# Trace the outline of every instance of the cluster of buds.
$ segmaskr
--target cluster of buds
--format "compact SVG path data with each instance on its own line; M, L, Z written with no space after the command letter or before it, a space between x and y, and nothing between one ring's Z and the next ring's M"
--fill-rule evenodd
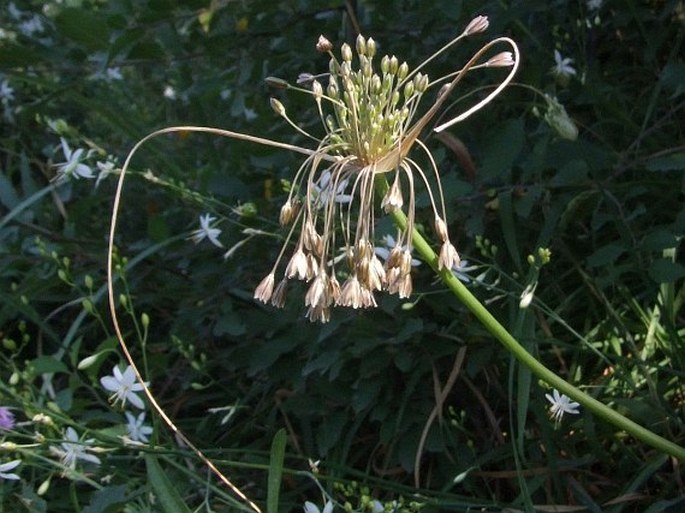
M305 298L308 319L315 321L328 322L332 306L363 308L376 307L375 293L385 291L406 299L412 292L412 238L415 214L415 183L417 179L426 186L434 215L434 228L441 245L437 264L440 269L450 269L459 265L459 256L449 237L439 172L428 150L418 139L420 132L434 116L448 95L469 69L492 66L511 66L514 61L499 54L483 64L475 64L488 45L475 55L463 69L433 82L419 70L440 53L462 38L486 30L488 23L486 17L476 17L463 33L411 72L407 63L387 54L378 60L376 41L358 35L354 50L346 43L341 46L339 58L333 53L333 45L322 35L315 48L330 57L327 75L306 76L326 134L296 173L279 218L281 225L290 229L284 245L271 271L256 288L254 298L281 308L284 304L288 281L294 279L309 283ZM375 197L380 193L380 207L387 213L406 207L406 228L398 232L397 243L384 263L379 260L374 247ZM420 100L426 91L437 84L442 84L435 103L424 115L414 122ZM415 144L425 152L431 165L431 173L427 173L407 154ZM294 239L294 250L278 283L276 273L285 252ZM273 109L300 131L305 132L291 122L282 103L272 99ZM281 87L298 89L279 79L271 79L272 83ZM327 76L327 83L323 84L318 79Z

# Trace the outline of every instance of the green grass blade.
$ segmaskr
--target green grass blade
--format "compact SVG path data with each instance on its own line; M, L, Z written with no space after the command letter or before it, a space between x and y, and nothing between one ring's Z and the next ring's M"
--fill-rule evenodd
M273 438L271 449L268 479L267 498L267 513L277 513L278 509L280 488L282 475L286 443L286 433L284 429L280 429Z
M156 495L162 510L166 513L191 513L191 511L182 499L177 490L159 464L157 456L146 455L145 459L148 477L150 483Z

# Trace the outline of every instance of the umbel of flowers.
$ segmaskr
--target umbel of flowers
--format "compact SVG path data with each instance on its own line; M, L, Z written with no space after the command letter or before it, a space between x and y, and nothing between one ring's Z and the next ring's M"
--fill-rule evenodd
M300 82L309 86L307 90L278 79L270 79L271 85L308 92L313 96L326 134L319 140L308 134L291 122L282 103L272 98L272 107L298 130L318 142L317 150L310 154L295 175L287 199L281 208L280 224L291 229L271 271L256 288L254 298L281 308L285 303L288 281L294 279L309 283L305 298L308 318L313 321L329 321L331 306L366 308L376 306L375 294L383 290L407 299L412 291L412 235L415 223L415 189L418 185L427 188L433 213L433 226L440 245L437 267L442 270L459 266L459 255L449 237L439 171L429 151L418 137L468 70L486 67L515 67L510 74L489 96L467 111L434 130L439 131L463 119L492 99L511 79L518 59L509 52L503 52L478 65L477 60L495 43L506 42L516 51L515 44L504 37L484 45L462 69L432 82L419 69L464 37L484 31L488 25L487 18L480 16L472 20L462 33L412 71L394 55L378 58L376 41L358 35L354 51L347 43L341 45L339 58L334 54L332 44L321 35L316 50L329 56L328 74L302 76ZM406 210L407 226L396 235L397 243L383 264L376 254L374 229L376 197L383 211ZM416 121L419 104L425 92L440 85L433 106ZM425 153L431 169L427 173L408 153L416 145ZM280 266L284 271L277 283L276 274Z

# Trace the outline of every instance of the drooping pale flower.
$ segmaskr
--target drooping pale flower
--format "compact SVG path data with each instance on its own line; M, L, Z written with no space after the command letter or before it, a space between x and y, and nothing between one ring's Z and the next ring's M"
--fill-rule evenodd
M119 401L123 408L127 401L139 409L145 409L144 401L136 394L144 389L143 385L137 381L133 368L129 364L122 374L118 366L114 366L112 375L105 376L100 379L100 382L105 389L113 393L109 399L116 405Z
M15 419L13 414L8 408L3 406L4 407L0 407L0 429L9 430L13 429L15 425Z
M6 463L0 464L0 480L18 480L21 478L17 474L8 472L14 469L21 464L21 460L17 459Z
M84 150L80 148L72 151L65 139L61 137L61 145L66 161L66 162L58 164L57 176L56 179L60 180L67 179L72 177L76 179L82 178L89 179L94 178L94 173L91 167L84 163L83 160L88 157L88 153L84 153Z
M65 441L61 442L59 446L50 446L50 452L59 457L62 464L66 467L73 470L78 460L92 463L97 465L101 463L100 459L96 456L87 452L89 447L95 440L91 439L80 441L77 432L71 427L67 427L64 437Z
M552 73L562 85L566 85L571 77L576 75L576 70L571 64L573 63L573 59L566 57L562 57L559 51L555 49L554 54L555 65L551 69Z
M126 426L128 437L135 442L147 443L149 441L149 437L153 432L153 427L144 424L146 414L142 411L137 417L127 411L126 410L125 415L127 419L127 424Z
M311 502L306 501L303 508L304 513L332 513L334 506L333 501L327 501L324 506L323 510L320 510L318 506Z
M190 238L196 244L197 244L206 238L214 245L223 249L222 243L217 239L223 230L211 227L211 223L217 219L208 213L200 216L200 228L193 231Z
M555 422L556 426L560 423L565 413L572 414L579 414L578 407L579 409L580 404L572 400L564 394L560 394L558 390L553 389L552 395L548 394L545 394L546 399L551 403L549 408L551 417Z
M353 48L346 43L341 46L339 57L334 54L332 43L321 35L315 49L329 56L328 74L307 74L299 86L291 86L282 79L269 79L269 83L278 88L310 89L325 132L321 140L309 134L289 120L284 104L274 98L271 102L273 110L302 134L318 141L317 149L310 154L296 173L280 214L280 225L291 227L282 250L273 267L255 290L254 298L279 307L284 305L288 280L295 279L309 283L305 298L308 318L313 321L329 321L331 307L367 308L376 306L375 294L384 291L405 298L412 293L412 239L415 223L415 189L419 185L427 188L433 216L433 224L440 246L436 263L439 269L451 269L459 264L459 256L449 237L439 171L428 149L419 139L421 132L436 115L452 91L469 70L493 67L512 67L506 79L480 103L434 129L439 132L464 119L490 101L511 79L518 63L518 50L512 40L501 38L486 44L459 70L431 82L420 69L464 37L484 31L488 25L487 17L478 16L462 33L412 71L407 63L388 55L378 58L376 41L359 35ZM376 203L387 213L405 209L407 221L383 264L377 256L375 232ZM480 59L494 44L508 43L514 51L496 54L490 61ZM437 91L433 105L419 118L419 102L430 89ZM430 167L425 171L409 154L415 146L427 157ZM293 249L289 260L283 255L292 242ZM275 279L280 264L285 272L280 280Z

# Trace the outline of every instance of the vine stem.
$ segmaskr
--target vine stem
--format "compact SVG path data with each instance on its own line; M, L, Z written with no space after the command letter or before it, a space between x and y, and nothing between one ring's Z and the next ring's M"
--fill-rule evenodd
M412 243L417 252L431 267L449 289L499 342L536 376L580 404L592 413L650 446L681 461L685 461L685 449L675 443L660 436L619 413L568 382L546 367L524 348L449 269L438 270L438 256L420 233L414 228L412 235ZM399 229L406 230L407 218L400 209L396 209L390 214ZM389 186L385 177L378 175L376 181L376 187L380 197L384 197Z

